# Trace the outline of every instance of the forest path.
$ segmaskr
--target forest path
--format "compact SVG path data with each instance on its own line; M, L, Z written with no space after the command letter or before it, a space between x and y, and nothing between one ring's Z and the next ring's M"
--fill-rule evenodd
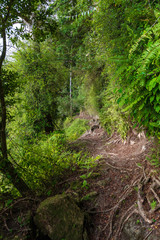
M119 134L114 133L111 137L108 136L106 132L103 128L98 128L100 129L96 129L93 131L88 131L80 137L77 141L80 145L80 143L84 145L85 149L94 157L99 156L103 156L101 157L108 160L106 161L110 161L117 166L122 167L133 167L133 163L135 166L135 162L137 162L138 158L138 157L142 157L147 152L149 145L150 147L151 142L147 140L144 134L137 134L129 136L129 142L125 141L123 141Z
M147 140L144 133L139 134L133 131L130 135L127 141L123 141L120 136L116 133L109 137L103 128L97 128L93 129L92 128L84 134L72 144L74 149L88 151L93 157L100 156L98 161L97 172L99 173L99 177L88 179L89 187L89 192L97 191L97 196L92 203L85 203L84 208L92 215L92 225L90 229L90 239L95 240L121 240L129 239L123 232L123 228L128 219L134 214L138 214L138 219L141 219L141 222L145 222L146 231L146 235L150 234L147 229L151 229L150 232L157 228L157 224L159 224L160 220L159 221L160 212L152 211L150 204L153 197L152 188L154 184L154 180L150 178L151 167L149 163L146 159L146 157L152 146L152 141ZM160 194L159 187L159 183L157 188L156 192L158 196ZM142 196L141 192L142 186L146 189ZM158 220L151 226L153 218ZM148 199L148 195L152 192L152 198ZM159 197L157 197L156 202L160 201ZM146 201L146 195L148 201Z

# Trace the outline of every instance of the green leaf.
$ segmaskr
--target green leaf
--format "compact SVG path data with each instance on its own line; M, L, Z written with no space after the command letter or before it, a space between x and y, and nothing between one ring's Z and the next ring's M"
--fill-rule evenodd
M144 108L145 103L144 102L140 105L139 110L142 110L143 106Z
M160 95L159 93L156 97L157 103L160 99Z
M13 201L14 200L9 199L9 201L8 199L6 203L7 207L11 205Z
M121 87L118 91L120 93L124 92L123 91Z
M156 86L157 82L157 78L158 77L154 78L149 82L148 87L149 92L150 91Z
M155 97L156 96L152 96L151 98L150 96L150 103L152 103Z
M160 105L159 105L155 107L155 111L158 113L160 110Z
M145 80L143 78L140 82L140 86L143 86L141 87L145 86Z
M52 192L50 189L47 193L48 196L50 196Z

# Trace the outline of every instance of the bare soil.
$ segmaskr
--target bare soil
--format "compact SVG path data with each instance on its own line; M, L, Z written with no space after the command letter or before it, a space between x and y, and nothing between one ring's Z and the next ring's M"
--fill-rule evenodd
M90 187L84 194L95 191L97 192L97 196L92 202L86 201L83 206L86 211L90 214L92 223L89 228L90 238L92 240L120 240L124 225L133 214L138 214L143 219L144 225L148 230L144 239L147 239L151 232L159 230L160 220L160 186L159 169L153 167L146 158L150 154L153 147L154 146L153 139L147 139L144 133L139 134L139 132L131 131L126 141L122 140L120 136L116 133L109 137L103 128L97 128L92 131L88 131L72 144L73 149L88 151L93 157L101 156L99 158L97 167L94 171L100 174L87 180ZM155 207L152 206L153 198L156 203Z

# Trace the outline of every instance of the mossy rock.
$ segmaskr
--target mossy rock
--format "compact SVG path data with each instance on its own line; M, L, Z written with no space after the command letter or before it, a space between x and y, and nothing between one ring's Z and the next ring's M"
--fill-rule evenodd
M41 203L37 210L36 214L34 218L35 223L40 231L45 235L46 235L52 240L81 240L83 239L84 225L84 214L80 209L75 203L73 199L69 196L65 195L56 195L56 196L48 198Z

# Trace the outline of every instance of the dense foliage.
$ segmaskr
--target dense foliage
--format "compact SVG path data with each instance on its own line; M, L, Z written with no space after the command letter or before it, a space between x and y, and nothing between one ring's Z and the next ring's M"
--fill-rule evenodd
M119 105L120 110L123 115L126 111L130 116L134 117L135 121L139 123L139 126L143 125L147 129L148 133L159 134L159 122L158 118L159 112L159 91L158 68L158 60L159 52L158 37L159 15L158 13L159 5L156 0L152 2L146 1L147 2L132 1L134 2L126 1L110 1L106 2L101 0L99 4L99 10L95 15L95 23L98 36L97 37L98 40L102 39L99 46L97 57L104 59L106 65L103 72L107 73L109 82L112 82L112 88L114 93L117 92L117 97L114 98ZM110 86L106 91L105 95L107 96L110 90ZM112 27L106 23L111 23Z
M160 110L160 72L159 68L160 48L160 42L159 38L160 32L160 5L158 1L118 0L82 1L84 0L68 1L58 0L47 2L32 1L1 1L2 17L0 21L0 31L3 44L0 75L1 83L1 105L0 112L1 152L0 156L1 172L1 192L11 189L10 181L22 194L20 186L13 179L12 171L33 191L40 192L42 182L49 185L59 178L67 169L73 170L78 166L88 164L88 159L80 154L68 152L65 141L72 141L79 137L88 127L86 121L78 119L69 121L81 111L86 111L91 115L99 114L102 124L110 135L116 130L124 139L130 127L137 126L144 127L148 133L159 137L160 122L159 118ZM4 62L6 49L6 34L19 49L9 58L8 62ZM12 29L17 21L21 24L21 28ZM27 21L29 32L24 30Z

